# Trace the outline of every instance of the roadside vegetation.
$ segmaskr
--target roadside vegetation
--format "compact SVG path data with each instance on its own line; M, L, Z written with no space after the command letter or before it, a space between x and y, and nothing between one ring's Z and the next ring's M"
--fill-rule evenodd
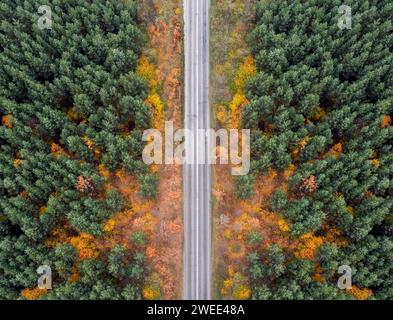
M211 82L210 91L213 119L213 127L217 129L224 128L240 128L241 108L247 101L245 94L245 85L248 79L252 77L256 71L254 60L251 55L251 50L246 42L247 35L251 33L255 12L255 1L223 0L212 0L211 5L211 44ZM231 175L231 167L226 165L216 165L213 171L213 237L213 298L232 298L237 299L250 297L250 289L244 275L235 276L237 268L241 263L241 258L245 253L243 242L240 237L243 231L239 227L238 221L240 213L243 212L243 203L236 198L234 181Z
M139 2L141 19L149 39L143 53L143 68L137 69L149 79L150 87L150 92L146 102L153 109L153 127L163 131L165 121L173 121L175 128L183 128L183 122L182 116L183 104L183 19L182 0L145 0ZM148 261L152 271L151 280L146 288L144 295L146 299L181 299L183 257L182 253L183 233L183 207L182 168L178 165L153 165L152 170L158 178L157 187L157 197L146 208L152 215L152 237L147 249Z

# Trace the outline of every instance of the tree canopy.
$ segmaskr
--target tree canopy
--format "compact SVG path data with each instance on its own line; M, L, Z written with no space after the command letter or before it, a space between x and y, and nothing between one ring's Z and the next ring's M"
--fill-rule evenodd
M142 162L142 130L150 126L150 109L144 102L147 96L147 84L135 72L146 37L138 27L137 4L133 1L68 0L49 0L45 2L51 9L51 29L40 29L38 22L41 16L38 10L40 3L34 0L5 0L0 3L0 116L1 120L0 133L0 299L27 298L23 290L36 288L39 275L35 272L40 265L49 265L52 269L54 288L42 297L64 299L93 299L140 298L144 272L144 256L140 253L125 253L124 248L116 247L108 254L100 252L92 254L88 259L79 259L77 249L64 240L80 236L85 242L88 237L101 237L103 224L113 213L123 210L124 202L119 191L105 188L105 178L98 168L113 171L123 169L142 180L152 179L148 169ZM64 227L65 236L54 245L47 242L59 227ZM149 189L148 196L155 193Z
M262 174L271 168L281 173L290 166L296 167L286 189L278 190L271 199L272 210L290 222L292 238L310 234L323 238L333 229L339 230L348 244L328 248L321 246L313 266L287 251L283 256L274 248L250 257L250 275L254 282L253 298L300 299L337 299L351 296L337 288L338 266L347 265L353 269L353 286L371 290L373 299L393 299L391 287L393 276L393 256L390 249L393 244L392 222L393 168L393 128L391 124L393 113L393 28L392 24L393 4L388 0L345 1L352 10L352 29L340 29L338 25L340 14L338 9L343 3L337 0L281 1L258 1L256 23L251 42L258 73L248 84L247 95L250 102L243 110L243 127L252 129L252 176ZM324 276L315 280L311 277L317 270ZM241 190L245 190L246 179L241 179Z

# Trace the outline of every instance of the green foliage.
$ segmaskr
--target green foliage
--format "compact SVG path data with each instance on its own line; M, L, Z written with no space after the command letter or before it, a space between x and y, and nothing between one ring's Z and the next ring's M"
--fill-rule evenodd
M143 256L139 253L135 253L133 257L123 246L115 246L110 253L107 260L97 259L90 259L79 262L78 267L80 278L77 282L65 282L57 284L55 290L51 290L43 299L60 299L77 300L81 299L98 300L140 299L144 274L145 270L143 266L144 261Z
M240 176L236 177L235 182L235 194L237 198L241 199L245 199L250 198L253 194L253 189L255 182L256 177L252 174L247 174L249 175Z
M248 244L253 246L258 245L262 242L262 237L260 233L256 232L249 232L247 236L247 242Z
M135 175L145 174L148 169L141 161L142 147L142 130L150 126L150 110L144 102L147 95L147 84L134 73L145 39L138 27L137 4L133 1L100 1L64 0L49 0L44 3L52 8L52 30L38 29L38 7L42 4L34 0L3 0L0 6L0 118L7 117L0 129L0 299L16 299L24 288L36 288L38 276L36 268L45 263L53 268L54 289L46 297L60 299L111 299L140 297L144 261L137 253L134 260L129 258L121 260L116 250L110 254L108 260L78 261L76 251L69 245L48 246L46 241L55 229L67 224L66 236L71 237L83 232L99 237L103 234L102 227L110 215L123 209L123 197L116 191L104 191L104 179L96 169L102 163L110 170L126 169L128 173ZM80 272L81 281L67 282L75 268ZM144 191L154 179L150 176L144 183ZM120 266L126 266L126 275L118 270ZM154 191L149 189L145 194L152 195ZM127 286L121 280L126 279Z
M75 249L71 246L67 244L63 244L65 245L60 245L56 246L55 251L55 263L54 263L56 271L59 275L61 277L64 279L68 279L71 275L73 266L76 261L76 254Z
M146 236L145 232L141 231L137 232L134 232L132 235L132 240L135 245L144 245L146 242Z
M280 189L279 189L272 195L271 200L271 205L272 209L276 212L279 212L284 209L287 204L287 197L284 191Z
M250 277L259 281L252 292L255 299L346 299L351 297L337 289L338 266L346 264L353 268L355 285L360 288L371 288L374 298L391 299L392 295L393 259L389 251L393 238L391 218L392 207L393 126L381 124L383 119L393 114L393 68L392 5L390 0L345 1L352 9L352 30L340 30L337 23L339 18L338 7L344 3L337 0L286 1L258 1L256 23L251 43L259 73L248 84L247 96L250 101L243 111L243 126L252 130L252 174L263 174L271 167L281 172L292 164L296 169L289 181L289 192L278 190L270 200L271 208L289 221L293 237L315 232L324 237L328 229L323 225L340 230L347 241L348 246L323 245L318 251L316 263L320 264L325 282L314 281L310 277L314 270L289 254L285 256L285 269L277 257L282 257L279 252L272 256L265 252L269 264L263 263L254 256L249 269ZM241 185L247 185L244 178ZM250 193L241 191L240 195Z
M158 178L156 175L149 173L145 174L142 174L138 176L138 181L140 188L140 194L142 198L149 199L155 198L157 193Z

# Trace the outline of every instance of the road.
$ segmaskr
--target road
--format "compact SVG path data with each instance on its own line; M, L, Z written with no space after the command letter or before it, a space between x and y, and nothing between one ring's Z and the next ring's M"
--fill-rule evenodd
M197 137L196 130L210 128L209 87L209 16L210 0L184 0L185 64L185 129L189 129L194 135L194 139L188 139L186 134L186 153L190 151L189 155L195 164L186 164L183 169L184 186L184 269L183 298L187 300L211 300L211 169L207 161L202 164L198 164L197 156L206 158L209 142Z

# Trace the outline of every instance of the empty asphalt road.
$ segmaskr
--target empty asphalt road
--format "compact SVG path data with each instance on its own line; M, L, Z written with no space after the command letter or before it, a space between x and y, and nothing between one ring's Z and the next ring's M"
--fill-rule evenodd
M209 16L210 0L184 0L185 47L185 128L194 132L194 139L186 139L186 149L195 164L186 164L183 171L184 179L184 273L183 298L189 300L204 300L211 299L211 169L206 158L209 142L197 137L196 130L210 128L209 87ZM198 164L197 156L201 160L202 164Z

